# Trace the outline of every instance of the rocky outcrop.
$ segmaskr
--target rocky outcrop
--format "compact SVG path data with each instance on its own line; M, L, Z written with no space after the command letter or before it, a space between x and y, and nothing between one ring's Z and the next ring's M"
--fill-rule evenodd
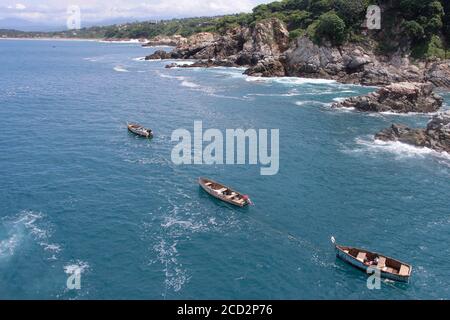
M389 85L382 88L374 92L364 96L353 97L337 103L333 104L333 107L340 108L338 107L354 108L360 111L373 112L390 112L401 113L416 112L423 113L436 112L442 106L443 100L439 95L433 93L433 86L429 83L415 83L403 82Z
M314 43L308 37L299 37L289 50L285 51L285 67L287 75L292 76L333 79L345 83L354 83L366 85L387 85L392 83L405 81L422 82L425 76L422 68L412 64L410 60L399 53L393 55L389 57L376 55L373 51L374 45L370 43L362 44L349 44L339 47L334 47L330 45L324 45L320 46Z
M165 54L160 53L151 55L146 58L151 59L192 59L203 60L202 64L207 65L223 65L224 60L234 65L245 66L255 66L261 60L268 59L265 64L269 61L275 61L289 47L289 34L284 23L275 18L259 21L253 28L240 27L229 30L224 35L219 35L207 32L199 33L188 38L186 42L176 47L172 52ZM276 63L278 69L281 65Z
M265 77L282 77L286 75L283 63L280 62L280 60L272 57L268 57L256 63L256 65L249 68L243 74L254 76Z
M167 52L163 50L157 50L152 54L145 57L145 60L157 60L170 59L174 56L173 55L171 52Z
M410 128L404 125L398 124L394 124L389 128L383 130L375 135L375 139L386 141L398 141L420 147L427 147L437 151L450 153L450 112L444 113L434 116L425 129L418 129Z
M182 35L174 35L172 36L157 36L149 40L144 44L143 45L144 47L151 46L175 46L173 47L179 46L186 43L187 39L186 38L181 36Z
M240 27L229 30L226 34L220 36L209 33L199 33L189 38L186 45L177 47L174 51L180 56L185 59L227 60L232 61L238 65L255 65L258 61L267 57L278 56L288 48L289 40L289 34L283 22L276 18L272 18L257 23L253 29Z
M243 54L257 54L263 57L277 57L287 50L289 46L289 33L284 23L278 19L272 18L257 23L253 29L250 37L246 36L247 40L243 46Z
M426 70L425 80L430 82L432 83L437 87L450 88L450 63L447 61L440 62L439 60L439 62L435 62L426 68L427 72Z
M379 55L375 53L376 44L370 40L360 43L348 43L339 47L332 46L328 44L318 45L305 36L300 37L293 41L289 42L289 34L284 23L275 17L258 22L252 27L236 27L221 35L208 32L198 33L186 38L180 36L164 37L157 37L151 40L148 44L177 44L176 48L170 52L157 51L145 59L192 59L200 61L196 64L190 66L217 66L230 65L245 66L249 67L245 74L256 76L268 77L275 76L296 76L300 77L332 79L344 83L350 83L366 85L383 86L401 82L428 82L436 86L450 88L450 67L448 61L414 62L400 50L395 54L388 56Z

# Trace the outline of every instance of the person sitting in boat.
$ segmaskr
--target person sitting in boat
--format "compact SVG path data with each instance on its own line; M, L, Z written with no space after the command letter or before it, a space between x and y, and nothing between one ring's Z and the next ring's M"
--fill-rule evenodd
M377 256L372 260L370 260L366 257L364 260L364 264L370 266L374 266L378 265L379 259L379 257Z

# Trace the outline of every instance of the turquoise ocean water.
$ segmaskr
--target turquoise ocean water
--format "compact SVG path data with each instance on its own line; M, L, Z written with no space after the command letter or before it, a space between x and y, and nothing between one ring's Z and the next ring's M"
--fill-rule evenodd
M0 41L0 271L0 298L87 299L127 298L144 299L389 299L450 298L450 157L396 143L373 142L372 134L396 121L423 127L429 116L417 115L363 114L348 110L332 110L329 104L342 98L370 92L376 89L318 80L294 79L256 79L243 76L241 69L164 69L166 62L138 60L153 51L134 44L52 41ZM174 165L171 160L171 133L178 128L193 130L194 120L202 120L204 128L280 129L280 170L276 176L261 176L258 165ZM366 275L336 259L329 240L332 234L343 244L365 247L413 264L413 276L409 284L383 283L381 290L367 290ZM238 209L212 199L198 188L198 176L209 176L250 195L256 206ZM153 129L156 137L150 141L127 134L126 121L137 121ZM81 290L69 290L65 284L71 267L81 267ZM450 94L444 94L446 104L450 103Z

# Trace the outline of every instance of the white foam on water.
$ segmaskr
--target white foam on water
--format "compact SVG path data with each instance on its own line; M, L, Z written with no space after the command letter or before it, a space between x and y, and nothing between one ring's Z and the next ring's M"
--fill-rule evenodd
M308 78L292 77L261 77L247 76L245 81L256 82L263 82L274 83L272 82L283 84L291 85L314 84L334 84L338 83L335 80L323 79Z
M132 39L128 40L101 40L98 42L103 43L120 44L128 44L141 43L139 39Z
M353 107L341 107L337 108L332 109L338 111L343 112L354 112L356 109Z
M239 228L238 221L232 212L228 215L221 217L216 217L201 208L205 205L191 196L193 195L181 184L180 185L174 184L172 187L173 192L168 194L164 188L157 191L158 196L164 199L165 206L160 208L149 215L151 221L143 223L145 234L145 238L149 238L152 244L151 249L157 256L150 261L151 264L157 263L162 265L164 276L164 281L165 289L162 296L166 297L169 290L175 292L182 290L185 284L189 282L190 278L188 269L180 262L183 252L179 252L177 247L180 242L185 243L189 241L192 235L207 232L220 232L225 228ZM159 232L155 232L155 226L160 226Z
M173 76L158 72L157 73L160 77L170 79L174 79L180 81L180 85L187 88L194 90L202 91L208 94L214 94L215 90L213 88L205 86L202 86L196 83L192 82L189 78L182 76Z
M184 284L188 282L190 278L187 272L178 261L179 254L176 245L177 247L178 242L176 241L170 242L170 243L163 239L162 239L152 247L157 254L157 260L164 266L163 269L165 276L165 285L166 289L162 296L166 297L168 289L172 289L175 293L181 290Z
M79 270L79 271L82 275L82 273L88 271L90 268L89 264L86 262L81 260L78 260L71 262L63 267L65 273L70 275Z
M0 259L3 258L8 257L13 255L16 249L20 243L21 241L21 235L19 234L12 234L12 235L7 237L7 238L0 241Z
M433 157L438 160L440 160L439 163L450 166L450 154L443 152L439 152L429 148L423 147L419 147L396 141L384 141L366 137L363 138L359 137L355 141L359 148L348 150L346 152L355 153L391 153L399 160L411 158L420 158Z
M270 93L265 94L261 93L254 93L248 94L245 96L249 97L253 96L264 97L287 97L298 96L302 95L299 93L290 92L286 93L274 93L270 94Z
M180 228L186 229L192 232L195 232L200 230L205 227L207 227L202 223L200 222L196 222L188 220L180 220L176 218L172 217L168 216L170 217L166 217L164 222L160 225L164 228L169 228L175 226L182 227Z
M137 57L135 58L131 59L134 61L145 61L145 57Z
M167 61L169 65L170 64L173 63L177 65L178 66L186 66L193 65L194 63L194 61L186 60L181 61L177 60L175 61Z
M199 88L201 87L197 84L190 81L185 80L184 79L181 83L182 86L190 88Z
M86 57L88 58L84 58L82 59L88 61L92 62L96 62L102 59L99 57Z
M2 219L2 223L7 231L7 238L0 240L0 257L8 257L13 256L20 247L22 243L28 239L32 239L36 243L46 252L52 254L51 259L56 259L55 254L59 253L62 250L60 245L51 242L52 232L51 227L45 220L45 216L42 212L26 211L21 211L18 215L11 217L6 217Z
M423 113L417 112L399 113L394 112L390 111L384 111L378 113L382 115L393 116L401 116L405 117L412 116L416 116L431 117L438 114L440 112Z
M348 98L345 97L336 97L332 99L333 101L337 102L341 102L345 100L346 99Z
M129 70L128 70L122 66L115 66L113 69L118 72L129 72Z
M308 100L304 101L296 101L295 104L299 106L311 105L315 105L328 106L331 104L329 103L328 103L317 101L311 100Z

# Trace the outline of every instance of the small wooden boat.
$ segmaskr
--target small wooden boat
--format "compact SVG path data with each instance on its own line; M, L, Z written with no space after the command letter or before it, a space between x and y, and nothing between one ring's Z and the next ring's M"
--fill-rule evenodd
M408 282L412 271L412 266L392 258L373 252L357 248L337 245L333 236L331 240L335 248L337 257L359 269L363 270L367 272L368 268L375 268L380 270L381 277L402 282Z
M208 193L212 196L225 202L241 207L243 207L252 203L249 197L221 184L209 179L205 178L199 178L199 183L202 188Z
M127 123L127 127L129 131L137 135L147 138L151 138L153 137L153 133L152 130L148 129L145 128L140 125L131 123Z

